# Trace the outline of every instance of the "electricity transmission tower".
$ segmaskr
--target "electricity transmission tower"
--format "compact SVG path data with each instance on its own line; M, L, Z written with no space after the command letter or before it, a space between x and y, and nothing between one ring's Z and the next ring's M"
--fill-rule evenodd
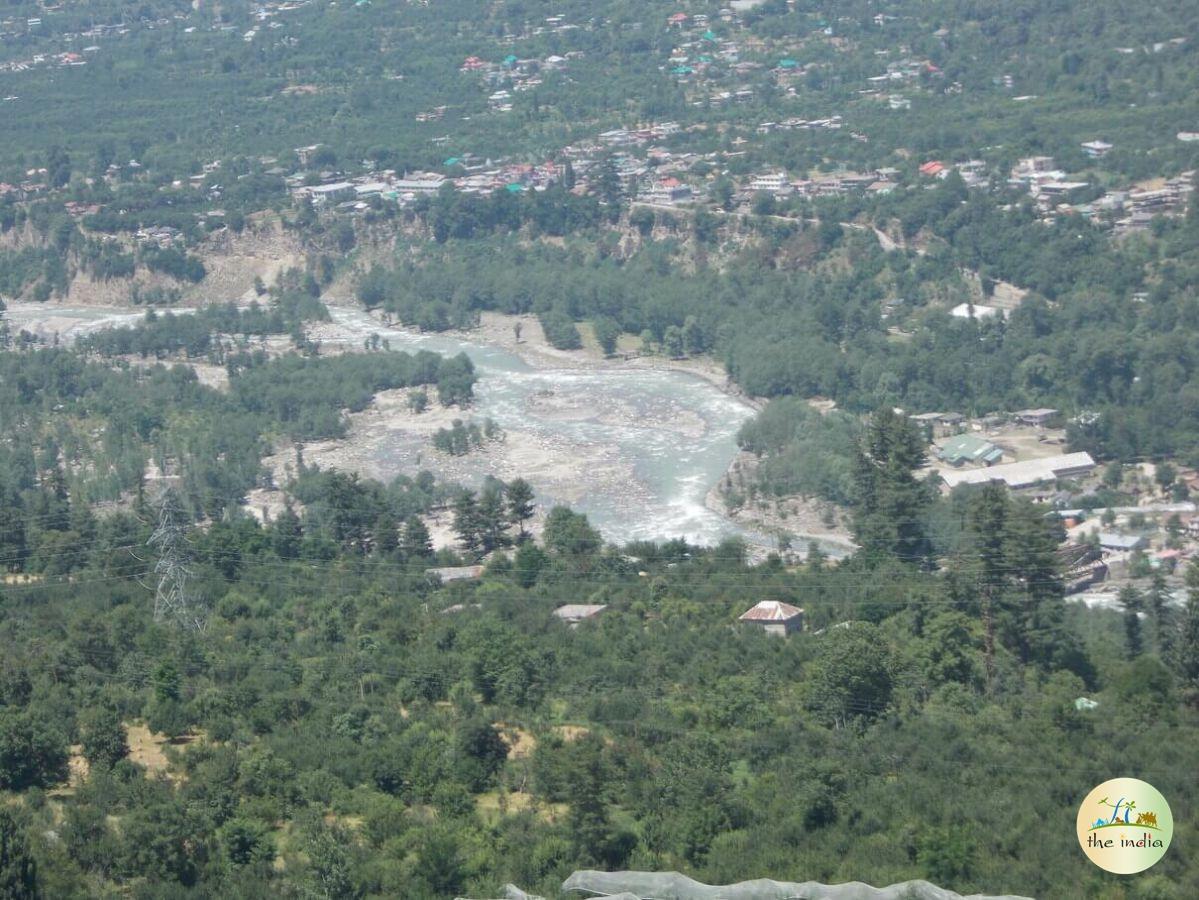
M192 576L190 547L187 540L185 524L186 519L178 494L168 486L160 494L156 504L158 511L158 525L147 542L157 555L154 571L157 578L154 606L155 621L171 621L188 630L203 631L206 624L205 612L199 599L188 587L188 581Z

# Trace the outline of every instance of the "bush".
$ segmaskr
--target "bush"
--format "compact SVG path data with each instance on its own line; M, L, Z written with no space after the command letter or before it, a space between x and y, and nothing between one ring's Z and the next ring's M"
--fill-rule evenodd
M59 732L45 724L39 716L27 711L0 709L0 789L19 791L32 786L47 787L66 779L68 754L66 738Z
M545 336L552 346L561 350L571 350L580 349L582 345L580 336L574 320L565 313L555 309L542 314L539 317Z

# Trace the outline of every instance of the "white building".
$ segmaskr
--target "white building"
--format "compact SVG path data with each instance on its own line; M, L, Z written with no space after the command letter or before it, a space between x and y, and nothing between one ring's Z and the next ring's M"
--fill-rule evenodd
M639 197L648 203L667 205L692 200L692 191L689 185L680 183L671 184L658 182L641 192Z
M950 313L953 317L962 318L974 318L978 320L984 320L1002 314L1006 315L1006 311L999 308L976 304L962 303L952 309Z
M750 190L754 192L767 192L777 196L789 194L793 191L793 187L785 171L771 174L760 175L753 178L749 186Z
M1093 458L1085 451L995 466L989 468L958 471L947 471L940 473L945 484L949 489L961 484L981 484L991 482L1001 482L1013 489L1026 488L1043 482L1089 474L1096 467Z

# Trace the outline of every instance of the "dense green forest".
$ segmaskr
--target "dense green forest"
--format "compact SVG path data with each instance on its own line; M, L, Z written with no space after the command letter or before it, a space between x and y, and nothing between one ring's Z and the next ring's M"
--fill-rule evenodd
M575 868L677 870L714 884L760 877L880 884L921 877L958 892L1158 900L1199 896L1188 847L1199 837L1199 562L1179 563L1180 597L1161 569L1136 556L1114 610L1067 602L1058 518L993 484L943 493L924 474L926 439L900 411L982 414L1042 406L1062 410L1070 448L1112 465L1080 508L1134 504L1120 465L1151 460L1199 467L1199 203L1181 201L1124 232L1109 212L1054 206L1007 176L1023 157L1052 156L1078 205L1159 184L1199 165L1199 84L1194 3L776 0L733 12L715 1L531 0L277 4L10 0L0 21L0 898L438 898L499 895L508 881L550 898ZM470 414L478 376L468 356L392 352L382 328L353 352L332 351L315 336L349 294L384 321L422 332L475 329L486 311L534 316L553 349L716 363L763 408L737 435L753 475L722 486L731 507L801 494L842 505L857 549L844 560L763 558L739 539L608 544L583 513L541 506L532 476L458 484L425 471L385 483L305 461L305 443L337 440L382 391L405 391L408 410L456 406L428 442L463 473L506 438L496 422ZM1078 852L1073 826L1079 800L1097 783L1125 773L1151 781L1172 803L1176 845L1150 873L1129 879L1103 873ZM140 321L62 342L11 329L3 312L96 300L144 307ZM405 200L363 183L425 171L460 181L490 167L504 173L489 194L447 184ZM798 181L854 171L864 183L835 194L749 192L752 176L779 171ZM782 639L737 618L762 599L802 607L805 628ZM697 189L693 205L646 203L644 189L670 171ZM221 279L240 252L286 265L275 275ZM1013 309L984 319L950 314L1003 293ZM920 167L978 160L979 181ZM573 603L604 607L577 624L554 614Z
M286 512L267 525L237 515L188 532L189 592L209 613L201 632L154 621L145 576L154 503L101 517L45 484L41 505L5 510L6 522L47 529L54 516L88 530L61 543L42 579L6 582L0 595L0 636L5 648L0 710L0 788L10 791L0 821L8 833L4 877L34 882L47 897L94 896L123 887L137 896L494 896L505 880L549 893L573 867L679 869L716 883L767 872L778 878L888 882L921 876L961 891L1183 898L1198 886L1182 852L1131 884L1088 865L1073 843L1076 799L1113 771L1136 771L1171 798L1180 846L1197 831L1192 809L1199 682L1199 580L1182 611L1161 604L1156 581L1143 584L1144 620L1064 605L1052 530L1035 507L992 487L939 501L911 476L923 443L902 418L880 413L871 423L853 474L860 553L846 564L785 570L776 559L749 566L738 540L705 550L679 542L606 548L581 515L555 509L540 544L521 542L513 558L494 557L481 581L442 586L427 577L428 541L401 524L438 498L431 479L388 486L306 469L291 490L305 513ZM785 641L734 621L759 596L804 605L809 631ZM607 603L599 620L572 630L550 615L563 602ZM150 764L132 762L130 743L146 741L139 722L176 739ZM953 521L951 548L931 536L938 516ZM62 789L70 758L89 773ZM1099 701L1092 711L1075 707L1080 695Z
M1132 15L1116 0L1078 6L1028 3L1003 9L963 0L889 4L769 1L726 22L715 2L690 3L685 12L708 14L716 40L737 42L739 57L711 59L699 78L672 78L668 64L673 48L705 31L671 28L668 5L620 0L597 3L529 1L493 3L481 14L477 3L452 0L435 4L314 4L275 15L269 28L255 18L252 4L196 10L180 2L61 4L34 28L14 27L0 60L24 61L81 47L66 38L94 26L124 24L125 34L90 37L96 49L83 66L37 66L5 75L17 114L0 140L0 160L21 168L58 147L58 177L129 161L189 176L214 156L287 155L294 148L324 143L331 162L354 165L364 158L408 168L433 166L465 152L494 157L560 146L611 125L657 119L754 125L788 108L807 116L845 114L872 139L865 144L842 132L803 146L777 136L744 161L747 166L782 155L797 169L837 156L868 163L889 156L894 147L959 158L981 146L1003 144L1007 153L1056 151L1103 130L1123 147L1111 165L1133 172L1145 162L1139 151L1169 139L1196 114L1194 40L1187 40L1194 10L1180 0L1159 4ZM545 71L536 89L515 95L511 113L488 112L489 86L458 68L472 54L497 64L508 54L532 59L575 53L565 70ZM908 57L933 63L917 80L919 98L904 115L858 93L888 62ZM769 72L785 56L793 56L807 69L788 94ZM753 101L731 108L695 101L743 85L754 89ZM679 137L681 143L701 148L721 139L703 130ZM416 114L444 105L448 111L438 122L414 123ZM77 127L97 107L108 113L93 129ZM757 62L759 69L735 70L737 61Z
M261 459L280 437L300 441L343 436L345 411L362 410L378 391L418 385L434 385L443 403L468 403L475 377L472 364L464 355L449 360L428 352L411 355L385 352L334 357L268 356L263 351L242 351L228 360L230 388L226 393L203 385L188 366L112 367L87 361L69 350L41 350L0 353L0 420L5 440L0 446L0 499L14 515L72 495L83 514L89 500L112 500L144 489L146 466L152 461L161 472L181 475L188 505L197 513L217 516L240 507L246 492L265 477ZM39 515L33 515L34 531L11 525L0 544L10 564L38 555ZM41 538L71 544L69 535Z

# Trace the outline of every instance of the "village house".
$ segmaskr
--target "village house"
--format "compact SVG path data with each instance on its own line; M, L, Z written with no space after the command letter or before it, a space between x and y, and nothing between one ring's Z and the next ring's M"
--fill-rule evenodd
M783 636L802 631L804 610L780 601L761 601L740 616L739 621L761 626L766 633L777 636Z
M554 610L553 615L573 628L578 626L581 622L593 620L599 616L607 607L606 605L588 604L566 604Z
M692 199L692 191L689 185L685 184L674 178L663 178L640 192L639 198L648 203L670 205Z
M1105 550L1117 552L1130 552L1136 550L1144 549L1147 544L1146 538L1142 535L1132 535L1115 532L1100 532L1098 536L1099 546Z
M1018 423L1035 427L1044 427L1059 416L1059 411L1051 408L1037 408L1017 411L1013 415Z
M396 180L391 187L399 194L427 195L436 194L447 181L443 176L430 173L417 173L413 174L406 174L404 178Z
M339 181L328 184L302 187L297 193L310 198L314 204L323 204L332 199L336 199L341 195L350 195L354 193L354 184L344 181Z
M754 193L763 192L779 196L792 194L793 188L786 173L781 171L775 173L756 176L750 181L749 188Z
M444 567L435 567L426 569L426 575L432 578L437 578L443 583L464 580L474 580L482 577L484 570L484 566L480 565Z

